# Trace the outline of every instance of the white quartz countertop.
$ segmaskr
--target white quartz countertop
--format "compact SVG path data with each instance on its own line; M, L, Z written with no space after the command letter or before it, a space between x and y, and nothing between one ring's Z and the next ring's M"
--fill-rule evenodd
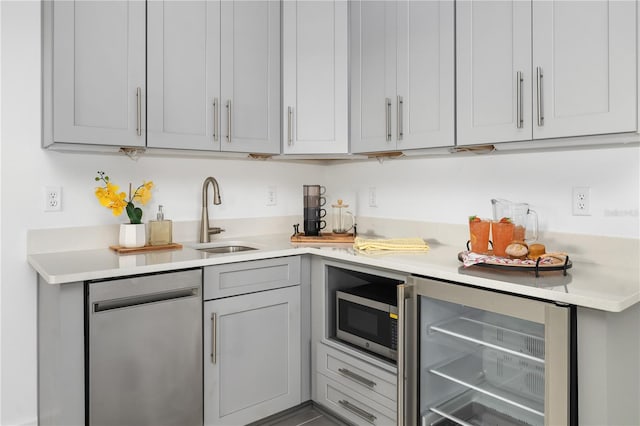
M150 273L278 257L307 254L406 273L431 277L514 294L613 312L619 312L640 302L640 269L637 263L624 267L615 267L572 260L573 266L564 277L562 271L544 272L536 279L534 272L524 271L498 270L480 266L464 268L457 257L461 247L433 244L428 252L390 252L366 253L354 250L350 244L295 244L290 242L288 234L237 238L232 240L217 240L213 245L246 245L257 248L257 250L223 254L208 254L190 247L193 243L182 243L185 247L176 250L154 251L138 254L119 255L107 248L101 249L33 254L28 255L28 262L49 285Z

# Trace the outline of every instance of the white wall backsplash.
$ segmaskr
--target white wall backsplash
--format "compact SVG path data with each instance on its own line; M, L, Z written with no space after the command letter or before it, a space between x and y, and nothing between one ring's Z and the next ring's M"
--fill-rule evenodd
M164 205L167 218L179 221L198 221L200 216L202 182L206 176L215 176L220 183L223 205L210 207L211 220L222 219L302 215L301 185L319 183L327 186L327 209L339 197L352 206L357 215L379 218L393 218L464 225L469 214L491 215L490 198L501 198L528 202L539 212L542 230L638 238L639 172L640 152L638 147L578 151L396 160L338 164L329 166L296 163L156 157L143 156L137 163L123 156L57 153L41 149L40 1L0 1L1 94L1 132L0 181L2 198L0 286L1 364L0 424L35 424L37 415L36 275L26 262L27 229L109 225L123 222L127 216L113 217L93 196L95 171L103 170L122 188L146 179L155 181L152 201L144 210L144 221L154 217L158 204ZM571 217L571 190L572 186L591 186L591 217ZM43 213L43 188L46 184L62 186L62 212ZM277 206L265 206L268 185L277 188ZM378 207L368 207L368 189L376 186ZM290 232L288 228L269 232Z
M324 181L327 187L329 204L339 197L352 207L356 215L372 217L402 219L453 224L465 224L469 215L475 214L490 218L492 214L490 199L501 198L517 202L527 202L538 213L541 230L559 232L635 238L640 236L639 202L640 192L640 149L635 145L626 147L567 151L518 153L439 157L427 159L410 158L386 160L381 164L376 161L334 165L327 169ZM572 186L591 186L591 216L573 216L571 208ZM370 207L368 197L370 187L376 187L377 207Z

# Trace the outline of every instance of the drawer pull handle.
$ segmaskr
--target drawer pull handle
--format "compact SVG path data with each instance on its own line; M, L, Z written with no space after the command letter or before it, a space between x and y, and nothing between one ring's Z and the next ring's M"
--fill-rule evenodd
M372 388L376 386L376 382L375 382L344 368L340 368L339 367L338 372L345 377L362 384L370 388Z
M373 424L376 420L378 418L374 415L356 406L345 400L338 400L339 404L347 410L369 422Z

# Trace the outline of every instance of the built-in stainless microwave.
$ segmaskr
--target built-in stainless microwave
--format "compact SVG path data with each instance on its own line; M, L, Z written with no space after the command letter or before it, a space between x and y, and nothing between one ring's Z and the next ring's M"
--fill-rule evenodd
M393 360L397 360L397 344L398 340L397 329L398 310L397 305L397 293L396 286L375 283L362 285L348 289L336 291L336 337L342 340Z

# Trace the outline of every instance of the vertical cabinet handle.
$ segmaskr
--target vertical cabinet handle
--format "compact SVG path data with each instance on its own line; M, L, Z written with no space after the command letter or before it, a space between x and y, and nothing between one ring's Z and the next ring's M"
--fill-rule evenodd
M216 330L217 324L217 314L212 312L211 317L211 329L212 327L211 336L211 362L212 364L216 364L217 360L216 351L217 353L217 334Z
M232 125L232 101L229 99L226 104L227 114L227 134L226 136L227 142L231 143L232 137L232 129L231 131Z
M522 97L523 81L523 74L520 70L516 74L516 127L519 129L523 128L524 123L523 114L523 101Z
M387 142L391 141L392 136L391 129L391 99L389 98L385 98L385 104L386 118L385 116L386 140Z
M543 71L541 67L536 67L537 81L537 116L538 126L543 126L544 124L543 87Z
M398 376L397 389L397 421L399 425L403 425L405 422L405 348L406 340L405 336L406 322L406 313L405 304L407 284L402 284L397 286L398 315L397 328L398 343L397 364L397 372Z
M338 400L339 404L352 413L373 424L377 418L376 416L352 404L348 401L344 400Z
M287 136L288 145L291 145L293 141L292 134L293 132L292 127L293 109L290 105L288 108L288 128L287 126L288 132L288 138Z
M219 125L218 101L218 98L214 98L213 105L213 137L214 141L218 141L219 137L218 129Z
M403 139L403 97L398 95L397 98L397 121L398 119L397 126L397 140L399 141Z
M136 91L136 131L138 136L142 136L142 127L141 129L142 123L141 124L142 119L142 113L141 108L142 110L141 101L142 103L141 94L141 88L137 86Z

